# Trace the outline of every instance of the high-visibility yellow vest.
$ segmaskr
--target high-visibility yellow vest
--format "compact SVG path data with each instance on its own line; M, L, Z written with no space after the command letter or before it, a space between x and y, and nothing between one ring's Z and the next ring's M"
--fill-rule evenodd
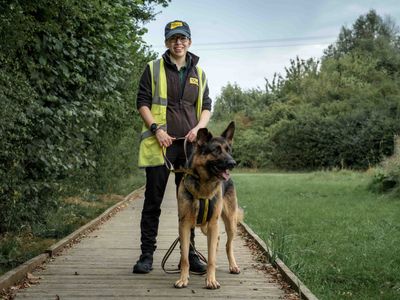
M167 106L167 82L164 61L161 57L161 59L154 60L148 63L152 79L152 99L151 112L155 122L165 130L167 130L166 118ZM138 167L142 167L159 166L164 164L164 158L162 154L162 148L159 144L156 138L145 124L143 124L139 149ZM200 67L196 66L199 79L199 91L196 106L196 116L199 121L202 110L203 95L206 84L206 78L204 73Z

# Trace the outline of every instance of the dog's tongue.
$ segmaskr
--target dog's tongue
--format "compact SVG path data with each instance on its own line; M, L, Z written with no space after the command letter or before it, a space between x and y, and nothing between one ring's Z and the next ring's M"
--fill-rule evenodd
M230 177L229 170L228 169L224 171L221 173L221 174L223 178L225 181L229 179Z

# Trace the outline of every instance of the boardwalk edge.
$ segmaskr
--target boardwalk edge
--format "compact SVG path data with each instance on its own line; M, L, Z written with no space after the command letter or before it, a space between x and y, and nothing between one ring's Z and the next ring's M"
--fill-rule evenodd
M25 262L19 266L7 272L0 277L0 294L5 292L11 287L16 285L26 278L27 274L31 272L47 260L58 253L64 248L82 236L87 232L93 229L112 215L119 211L121 206L130 201L133 200L142 193L144 186L142 186L129 194L125 198L108 209L96 218L78 229L52 246L47 249L41 254Z
M49 258L49 254L43 253L29 260L17 267L0 276L0 291L3 292L12 286L20 282L25 278L27 274L33 271L36 267L40 265Z
M306 286L284 263L283 261L276 257L274 264L281 274L285 280L287 282L291 285L292 289L296 291L300 294L302 299L309 300L319 300ZM269 261L272 261L273 259L271 250L266 244L247 224L242 221L240 224L249 235L254 239L256 243L266 255Z

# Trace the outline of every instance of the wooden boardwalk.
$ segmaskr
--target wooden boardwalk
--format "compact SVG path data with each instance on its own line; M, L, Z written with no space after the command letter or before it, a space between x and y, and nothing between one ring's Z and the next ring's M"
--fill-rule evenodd
M128 299L142 298L151 299L201 298L214 299L228 298L233 299L284 299L285 293L270 275L265 274L254 267L257 263L253 257L243 238L239 236L234 241L236 255L238 263L241 268L241 274L237 275L229 274L228 263L225 252L225 241L226 237L223 225L221 227L221 242L219 247L217 263L217 280L221 283L221 288L217 290L208 290L204 288L205 282L205 276L191 275L188 288L177 289L172 286L177 279L179 274L165 274L161 268L161 261L166 251L177 236L178 228L174 181L170 179L163 204L158 237L158 246L154 257L153 272L144 275L132 273L132 267L140 255L140 216L143 203L143 197L130 203L128 207L118 213L71 248L63 251L62 255L56 257L45 265L43 270L35 271L33 275L41 278L38 284L19 291L16 295L16 299ZM196 245L199 251L206 254L206 237L196 228ZM179 250L176 249L168 261L168 268L175 268L179 260Z

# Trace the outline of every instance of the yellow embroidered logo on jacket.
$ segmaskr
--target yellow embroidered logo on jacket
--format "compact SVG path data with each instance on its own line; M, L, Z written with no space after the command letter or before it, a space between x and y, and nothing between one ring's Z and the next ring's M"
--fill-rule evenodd
M174 28L183 26L183 23L181 22L172 22L170 25L170 29L174 29Z
M189 81L190 79L189 83L190 81L190 84L194 84L198 86L198 79L196 78L190 77Z

